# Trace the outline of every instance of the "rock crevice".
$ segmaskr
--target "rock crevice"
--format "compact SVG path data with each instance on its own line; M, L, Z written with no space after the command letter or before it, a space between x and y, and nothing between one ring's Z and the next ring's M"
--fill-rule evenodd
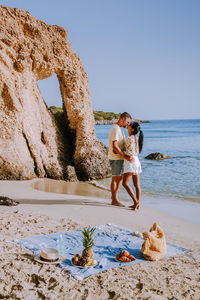
M32 157L34 165L34 174L35 172L36 176L39 176L39 172L37 166L36 160L33 153L31 149L31 146L29 144L28 138L27 138L25 133L23 131L22 134L24 138L28 149L31 157Z

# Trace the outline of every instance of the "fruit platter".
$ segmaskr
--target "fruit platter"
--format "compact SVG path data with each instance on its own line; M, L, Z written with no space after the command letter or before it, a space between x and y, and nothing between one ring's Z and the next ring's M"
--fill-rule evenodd
M122 251L118 254L115 256L116 260L120 262L124 262L126 263L131 262L136 260L136 258L127 251L125 250Z
M97 265L97 261L94 258L94 254L92 248L94 245L94 235L95 229L94 227L92 228L84 228L82 231L82 235L83 235L82 239L84 250L82 251L82 255L77 254L76 253L72 259L72 264L75 266L82 268L93 267Z
M73 258L72 259L72 264L75 266L82 268L93 267L97 265L97 261L93 259L92 261L91 259L84 256L80 256L79 254L75 254Z

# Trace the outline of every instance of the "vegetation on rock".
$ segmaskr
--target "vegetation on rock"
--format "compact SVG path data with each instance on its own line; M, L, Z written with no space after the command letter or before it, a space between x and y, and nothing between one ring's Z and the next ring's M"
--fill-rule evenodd
M95 120L108 120L119 119L121 113L108 112L98 111L93 111L94 116Z
M121 113L108 112L100 111L93 111L93 113L95 121L98 120L96 121L103 120L108 120L119 119ZM53 114L54 114L58 112L63 112L63 108L58 107L54 106L50 106L49 109Z

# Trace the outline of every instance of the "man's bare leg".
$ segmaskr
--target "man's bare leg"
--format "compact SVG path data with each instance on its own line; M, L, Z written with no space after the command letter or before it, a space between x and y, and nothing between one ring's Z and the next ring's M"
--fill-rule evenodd
M112 201L112 205L124 207L124 205L123 204L119 202L117 198L119 189L122 182L122 176L112 176L111 187Z

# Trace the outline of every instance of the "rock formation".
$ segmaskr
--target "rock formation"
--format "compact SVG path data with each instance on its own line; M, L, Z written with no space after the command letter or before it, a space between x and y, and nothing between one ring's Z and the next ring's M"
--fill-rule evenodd
M145 157L146 159L155 160L159 160L170 159L171 157L171 156L157 152L156 153L152 153Z
M102 178L109 174L109 163L107 157L107 149L104 144L96 139L95 130L95 125L88 86L88 79L79 57L72 50L67 40L67 34L66 30L56 25L49 25L35 18L28 12L15 8L0 6L0 179L30 179L36 177L47 177L57 179L65 179L66 165L74 165L79 179ZM47 107L37 85L37 81L50 77L53 73L57 74L60 86L66 122L66 133L64 139L57 121Z
M19 204L19 202L15 201L12 199L8 197L2 196L0 196L0 205L11 206L15 206Z
M145 259L153 261L159 260L165 256L166 252L166 242L164 233L161 228L156 224L158 223L154 223L152 227L150 228L149 232L143 232L143 234L144 242L142 246L141 251Z

